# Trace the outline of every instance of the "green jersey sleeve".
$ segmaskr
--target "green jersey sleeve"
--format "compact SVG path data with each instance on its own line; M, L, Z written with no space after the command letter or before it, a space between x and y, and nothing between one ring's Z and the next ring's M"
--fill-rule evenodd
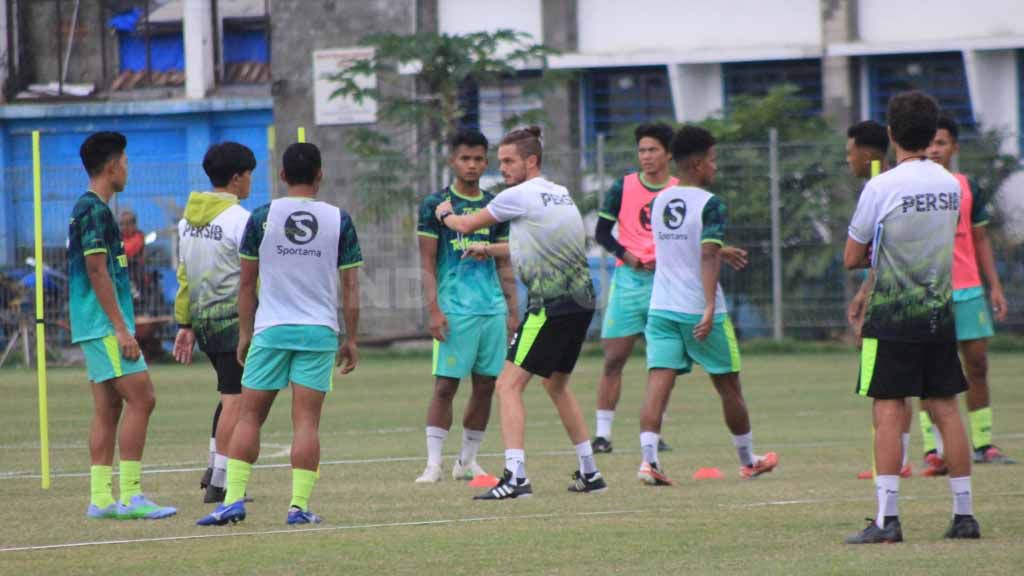
M239 251L241 258L251 260L259 260L259 250L262 243L270 208L270 204L259 207L252 212L244 230L242 243Z
M360 266L364 263L355 227L350 215L344 210L339 209L341 214L340 230L338 252L338 266L341 270Z
M725 203L717 196L712 196L706 203L702 212L702 224L701 243L712 243L723 245L724 241L727 218L727 211Z
M617 221L621 207L624 185L624 178L619 178L613 184L606 194L599 215L601 217L613 221Z
M111 211L102 202L95 202L81 217L76 220L76 225L84 256L99 253L106 253L115 247L109 245L109 239L115 237L111 232L114 227L114 223Z
M417 227L417 235L422 237L439 238L441 234L440 224L435 217L435 211L441 200L439 195L435 194L431 194L422 201L419 208Z
M990 220L990 215L988 206L991 198L987 191L979 186L976 180L969 180L969 184L973 198L971 221L973 227L979 227L987 225Z

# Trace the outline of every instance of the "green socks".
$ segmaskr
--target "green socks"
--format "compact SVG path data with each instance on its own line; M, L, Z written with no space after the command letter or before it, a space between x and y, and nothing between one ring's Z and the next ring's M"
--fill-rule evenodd
M971 439L974 450L992 445L992 411L990 406L968 413L968 417L971 431Z
M919 413L919 420L923 443L923 449L926 454L937 449L937 447L933 431L933 424L927 411L921 410Z
M308 511L308 504L311 493L317 478L317 471L308 470L293 468L293 490L291 506L296 507L304 511Z
M112 495L112 466L92 465L90 469L90 479L91 503L98 508L104 509L116 503Z
M141 461L130 461L122 460L119 464L120 494L120 500L122 504L128 505L132 497L142 493L141 486Z
M226 493L224 503L229 505L244 499L248 482L253 464L244 461L229 458L227 462Z

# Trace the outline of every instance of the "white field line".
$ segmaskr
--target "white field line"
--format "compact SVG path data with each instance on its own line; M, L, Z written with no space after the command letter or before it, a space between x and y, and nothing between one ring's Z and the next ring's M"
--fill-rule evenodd
M747 509L765 507L801 505L824 504L843 502L876 502L876 496L866 496L864 497L832 498L802 499L767 501L736 504L720 504L719 508L732 509ZM981 498L998 497L1019 497L1024 496L1024 491L989 493L985 492L978 494ZM919 501L947 499L950 496L907 496L900 494L900 501Z
M645 513L645 510L609 510L611 511L587 512L568 514L548 513L508 516L492 516L368 524L325 526L306 528L242 532L223 532L224 528L210 528L223 531L215 533L146 538L65 543L47 545L0 548L0 553L36 551L145 543L166 542L226 538L255 537L285 534L297 534L313 532L328 532L390 528L448 525L498 521L616 516Z

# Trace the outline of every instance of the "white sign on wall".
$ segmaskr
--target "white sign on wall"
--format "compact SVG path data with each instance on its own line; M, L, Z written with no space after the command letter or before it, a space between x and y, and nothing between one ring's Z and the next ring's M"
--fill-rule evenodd
M373 58L375 49L359 47L313 51L314 105L315 121L316 125L336 125L377 123L377 102L367 97L360 103L349 97L340 97L331 98L331 95L340 85L327 78L349 68L357 61ZM376 75L357 77L356 82L359 87L369 89L376 88Z

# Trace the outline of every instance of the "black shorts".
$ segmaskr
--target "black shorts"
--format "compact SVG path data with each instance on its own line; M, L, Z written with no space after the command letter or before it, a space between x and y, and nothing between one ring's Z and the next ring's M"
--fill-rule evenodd
M864 338L861 356L861 367L856 392L860 395L878 399L898 399L917 396L922 399L951 397L967 390L968 386L962 370L956 342L902 342Z
M589 329L594 312L589 310L551 317L542 312L527 313L524 321L514 335L508 350L507 359L532 374L547 378L556 372L568 374L573 371Z
M242 383L243 367L237 362L237 356L235 352L228 352L208 355L215 370L217 375L217 389L220 394L236 395L241 393Z

